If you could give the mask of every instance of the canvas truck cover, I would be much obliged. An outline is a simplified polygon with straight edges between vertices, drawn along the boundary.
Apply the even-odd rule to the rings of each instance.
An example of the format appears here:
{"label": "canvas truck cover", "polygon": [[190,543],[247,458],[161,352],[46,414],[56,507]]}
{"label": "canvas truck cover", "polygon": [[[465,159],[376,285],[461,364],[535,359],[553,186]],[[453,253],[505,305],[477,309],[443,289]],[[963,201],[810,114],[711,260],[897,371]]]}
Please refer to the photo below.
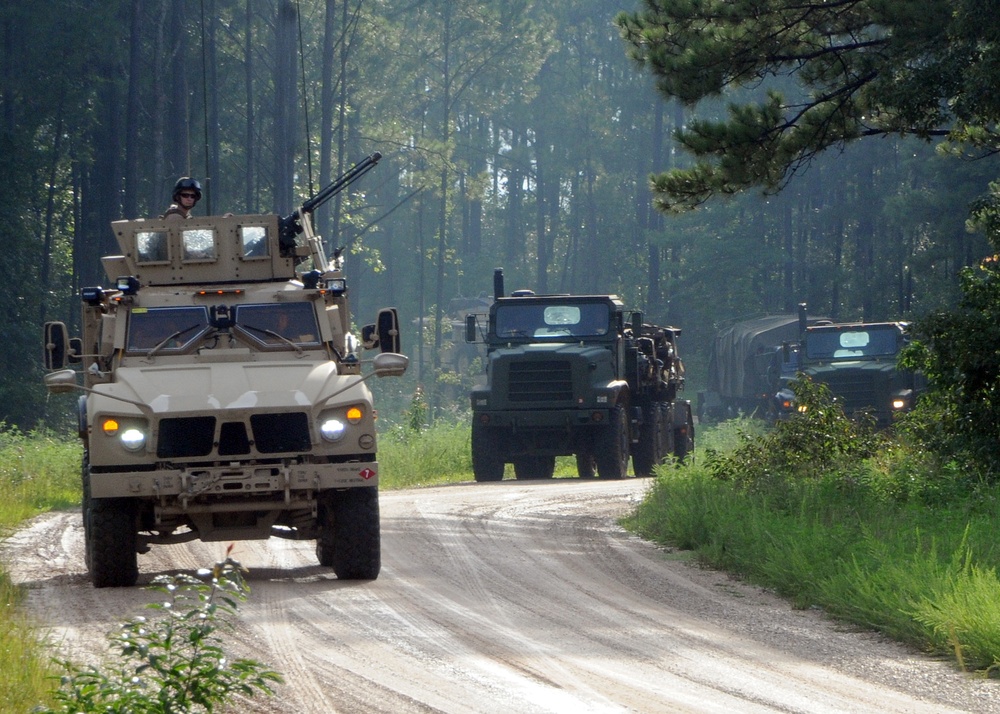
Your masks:
{"label": "canvas truck cover", "polygon": [[[742,398],[759,397],[768,392],[778,375],[769,375],[768,371],[774,363],[774,351],[783,343],[794,343],[800,339],[798,315],[784,315],[766,316],[737,323],[719,332],[713,345],[709,361],[708,389],[717,393],[724,398]],[[807,323],[811,326],[828,318],[810,318]]]}

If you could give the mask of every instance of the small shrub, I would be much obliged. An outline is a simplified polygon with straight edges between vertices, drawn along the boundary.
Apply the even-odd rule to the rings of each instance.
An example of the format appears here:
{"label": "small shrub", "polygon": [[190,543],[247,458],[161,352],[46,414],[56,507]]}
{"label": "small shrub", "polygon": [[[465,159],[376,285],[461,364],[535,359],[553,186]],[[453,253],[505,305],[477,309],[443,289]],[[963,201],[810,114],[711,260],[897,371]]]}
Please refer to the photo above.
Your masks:
{"label": "small shrub", "polygon": [[221,625],[230,625],[240,602],[245,601],[249,588],[242,576],[243,568],[227,554],[227,558],[209,570],[200,571],[197,577],[189,575],[159,576],[151,588],[167,596],[163,601],[146,606],[156,614],[151,617],[138,616],[126,622],[118,633],[110,636],[112,649],[117,651],[117,660],[104,668],[62,662],[65,673],[54,697],[56,708],[36,708],[40,714],[89,714],[93,713],[176,714],[210,713],[235,693],[253,697],[257,693],[272,694],[271,684],[282,682],[281,676],[255,660],[228,658],[217,631]]}
{"label": "small shrub", "polygon": [[709,451],[706,466],[715,477],[752,491],[780,493],[787,484],[836,472],[849,481],[858,463],[878,453],[885,440],[875,432],[873,420],[849,419],[833,398],[828,387],[803,376],[792,384],[800,411],[787,420],[779,422],[772,431],[764,435],[746,434],[737,449],[724,454]]}

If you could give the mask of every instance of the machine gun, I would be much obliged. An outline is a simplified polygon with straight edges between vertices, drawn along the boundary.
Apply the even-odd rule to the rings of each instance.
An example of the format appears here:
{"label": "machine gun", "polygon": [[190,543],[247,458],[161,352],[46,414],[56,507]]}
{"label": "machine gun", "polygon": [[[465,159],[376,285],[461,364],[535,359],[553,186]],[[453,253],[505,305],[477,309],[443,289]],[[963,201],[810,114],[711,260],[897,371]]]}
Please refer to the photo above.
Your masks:
{"label": "machine gun", "polygon": [[374,152],[351,168],[301,205],[297,210],[288,216],[279,218],[279,243],[281,255],[285,257],[294,256],[296,247],[296,237],[305,231],[309,240],[314,240],[311,229],[311,225],[306,229],[304,218],[330,199],[338,194],[374,167],[382,157],[381,153]]}

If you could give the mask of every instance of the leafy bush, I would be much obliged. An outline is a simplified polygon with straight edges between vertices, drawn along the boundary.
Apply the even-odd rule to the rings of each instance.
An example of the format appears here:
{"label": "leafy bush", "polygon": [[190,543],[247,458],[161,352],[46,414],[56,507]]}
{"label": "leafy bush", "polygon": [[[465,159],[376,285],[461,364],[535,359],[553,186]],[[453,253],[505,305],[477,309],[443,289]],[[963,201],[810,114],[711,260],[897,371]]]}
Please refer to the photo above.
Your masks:
{"label": "leafy bush", "polygon": [[[981,472],[991,481],[996,481],[1000,475],[1000,386],[1000,319],[1000,256],[994,255],[983,260],[979,266],[964,268],[960,274],[961,301],[954,309],[932,313],[916,321],[911,329],[913,340],[901,355],[901,365],[921,371],[928,377],[931,389],[909,421],[909,427],[916,440],[946,459],[957,459],[967,468]],[[996,207],[984,204],[973,214],[988,231],[994,246],[1000,244]]]}
{"label": "leafy bush", "polygon": [[257,693],[272,694],[271,684],[281,682],[281,676],[253,659],[229,659],[216,631],[235,617],[239,602],[245,601],[249,588],[242,576],[243,568],[226,553],[226,559],[195,577],[190,575],[159,576],[151,588],[166,595],[165,600],[146,606],[157,613],[152,617],[137,616],[125,623],[119,633],[110,636],[112,647],[119,654],[116,662],[104,668],[62,662],[66,673],[54,698],[58,708],[38,708],[40,714],[85,714],[109,712],[135,714],[192,714],[196,712],[212,712],[229,697],[237,693],[252,697]]}
{"label": "leafy bush", "polygon": [[726,454],[711,452],[707,455],[707,468],[715,477],[754,491],[771,491],[786,483],[828,475],[833,471],[846,478],[851,477],[860,463],[879,451],[885,444],[884,438],[875,432],[873,420],[851,420],[833,398],[827,386],[803,376],[791,384],[795,393],[799,411],[788,419],[777,424],[773,430],[763,435],[747,434],[736,449]]}

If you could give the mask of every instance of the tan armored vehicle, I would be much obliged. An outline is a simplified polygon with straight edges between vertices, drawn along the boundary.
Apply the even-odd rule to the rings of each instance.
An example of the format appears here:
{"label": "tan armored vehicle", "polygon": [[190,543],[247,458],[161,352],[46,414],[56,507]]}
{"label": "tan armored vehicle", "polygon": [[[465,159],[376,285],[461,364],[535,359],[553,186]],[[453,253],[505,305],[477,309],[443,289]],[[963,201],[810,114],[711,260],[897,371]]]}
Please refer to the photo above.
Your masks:
{"label": "tan armored vehicle", "polygon": [[[329,263],[310,225],[310,211],[331,194],[317,196],[289,217],[247,215],[176,220],[117,221],[112,224],[122,254],[103,258],[105,271],[115,287],[82,289],[82,337],[69,339],[64,323],[45,324],[46,384],[52,393],[79,389],[79,434],[83,441],[83,512],[87,564],[95,587],[134,585],[138,576],[137,554],[156,544],[263,539],[273,536],[316,541],[317,559],[343,579],[375,579],[381,570],[375,415],[368,377],[402,375],[408,359],[399,353],[398,319],[394,308],[381,309],[376,322],[363,328],[361,341],[352,335],[347,286],[340,256]],[[377,153],[344,176],[353,180],[378,160]],[[362,357],[364,349],[380,351],[370,362]]]}

